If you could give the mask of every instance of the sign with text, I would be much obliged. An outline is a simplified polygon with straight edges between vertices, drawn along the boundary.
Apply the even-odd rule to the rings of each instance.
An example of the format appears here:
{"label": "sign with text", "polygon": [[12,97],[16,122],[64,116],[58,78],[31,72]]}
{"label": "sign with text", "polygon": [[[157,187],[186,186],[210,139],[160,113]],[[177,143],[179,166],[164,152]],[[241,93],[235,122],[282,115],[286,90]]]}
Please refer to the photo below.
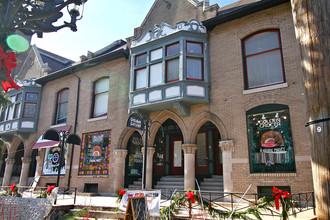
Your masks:
{"label": "sign with text", "polygon": [[132,113],[128,118],[127,123],[127,127],[129,127],[137,129],[143,131],[144,129],[144,122],[140,115],[136,114],[137,113]]}
{"label": "sign with text", "polygon": [[160,207],[161,190],[149,191],[130,190],[126,190],[128,191],[123,195],[119,208],[120,209],[123,211],[125,211],[127,207],[129,199],[135,197],[145,197],[146,199],[148,210],[151,216],[155,216],[159,215]]}

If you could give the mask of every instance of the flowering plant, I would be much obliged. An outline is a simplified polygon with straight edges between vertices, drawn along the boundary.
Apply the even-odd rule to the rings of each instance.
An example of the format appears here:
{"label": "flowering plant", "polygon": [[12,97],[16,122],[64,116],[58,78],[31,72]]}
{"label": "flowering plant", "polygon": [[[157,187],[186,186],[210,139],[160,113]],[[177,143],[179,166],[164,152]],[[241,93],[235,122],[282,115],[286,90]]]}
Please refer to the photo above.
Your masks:
{"label": "flowering plant", "polygon": [[40,194],[37,198],[47,198],[47,196],[51,194],[52,191],[55,187],[55,185],[51,185],[49,186],[48,187],[48,188]]}
{"label": "flowering plant", "polygon": [[19,197],[21,197],[21,195],[19,194],[17,185],[14,183],[10,186],[10,190],[8,194],[12,196]]}
{"label": "flowering plant", "polygon": [[120,189],[116,191],[116,194],[118,198],[117,197],[116,203],[120,203],[122,199],[123,195],[127,194],[126,193],[126,190],[124,189]]}

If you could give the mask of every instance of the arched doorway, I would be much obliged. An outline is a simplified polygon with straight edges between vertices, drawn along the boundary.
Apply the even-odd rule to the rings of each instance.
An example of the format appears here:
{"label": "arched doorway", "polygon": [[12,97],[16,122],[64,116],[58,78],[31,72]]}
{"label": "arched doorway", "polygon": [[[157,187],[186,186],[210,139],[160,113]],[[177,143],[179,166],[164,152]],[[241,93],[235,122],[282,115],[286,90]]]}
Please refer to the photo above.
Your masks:
{"label": "arched doorway", "polygon": [[13,164],[12,176],[15,177],[20,177],[22,165],[22,157],[24,157],[24,144],[22,141],[16,150],[14,160],[15,158],[14,166]]}
{"label": "arched doorway", "polygon": [[182,153],[183,136],[179,126],[178,126],[176,122],[171,119],[167,119],[162,125],[164,132],[164,136],[162,136],[162,130],[160,127],[156,135],[154,143],[155,150],[154,159],[154,165],[153,174],[156,178],[160,176],[167,175],[183,175],[183,151]]}
{"label": "arched doorway", "polygon": [[37,162],[36,158],[38,155],[38,150],[36,149],[35,148],[32,152],[31,159],[32,159],[29,166],[29,172],[28,177],[34,177],[35,175],[36,168]]}
{"label": "arched doorway", "polygon": [[222,175],[222,154],[219,148],[220,132],[214,124],[210,122],[207,122],[202,125],[197,134],[196,139],[197,148],[196,155],[196,161],[195,166],[196,172],[196,176],[217,175]]}
{"label": "arched doorway", "polygon": [[8,156],[8,152],[6,147],[4,145],[4,148],[6,149],[2,150],[1,161],[0,178],[1,177],[3,178],[4,176],[6,164],[6,161],[5,161]]}
{"label": "arched doorway", "polygon": [[141,135],[136,131],[131,136],[128,142],[127,146],[128,154],[126,158],[126,163],[125,168],[126,166],[125,173],[125,187],[127,187],[135,181],[142,177],[143,161],[143,156],[142,151],[143,143]]}

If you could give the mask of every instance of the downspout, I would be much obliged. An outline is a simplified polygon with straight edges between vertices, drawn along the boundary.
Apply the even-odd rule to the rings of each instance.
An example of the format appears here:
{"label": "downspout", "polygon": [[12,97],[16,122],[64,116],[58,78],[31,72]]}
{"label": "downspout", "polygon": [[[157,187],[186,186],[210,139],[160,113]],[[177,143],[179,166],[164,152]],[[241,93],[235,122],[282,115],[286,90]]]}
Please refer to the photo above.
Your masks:
{"label": "downspout", "polygon": [[[76,134],[77,127],[78,121],[77,123],[78,115],[79,105],[80,87],[81,79],[74,73],[72,69],[71,68],[71,73],[78,79],[77,96],[76,105],[76,109],[74,125],[73,133]],[[74,153],[74,149],[75,145],[74,144],[72,145],[71,154],[69,170],[69,174],[67,187],[70,188],[71,179],[72,167]]]}

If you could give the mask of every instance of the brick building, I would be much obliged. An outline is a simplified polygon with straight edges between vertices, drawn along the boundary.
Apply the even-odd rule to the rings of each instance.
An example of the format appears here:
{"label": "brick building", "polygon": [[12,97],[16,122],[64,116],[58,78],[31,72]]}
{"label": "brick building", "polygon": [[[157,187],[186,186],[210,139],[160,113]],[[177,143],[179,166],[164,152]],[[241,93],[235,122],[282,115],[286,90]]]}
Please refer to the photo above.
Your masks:
{"label": "brick building", "polygon": [[129,115],[134,112],[152,121],[147,146],[146,188],[163,188],[170,185],[186,190],[195,188],[195,177],[203,190],[242,192],[252,183],[251,192],[267,192],[271,186],[279,186],[293,192],[313,190],[308,136],[304,126],[305,112],[304,95],[301,79],[299,49],[296,42],[290,4],[287,0],[243,0],[222,8],[205,1],[200,2],[191,0],[173,1],[156,0],[140,27],[136,28],[133,36],[124,41],[120,40],[100,50],[82,57],[81,62],[39,78],[35,81],[43,87],[39,118],[38,130],[29,137],[35,144],[28,147],[38,150],[40,158],[36,173],[40,174],[39,186],[56,183],[58,146],[53,143],[36,141],[49,128],[78,134],[82,140],[81,146],[69,145],[65,152],[65,168],[61,171],[60,186],[77,187],[79,191],[109,193],[123,187],[141,187],[142,170],[145,135],[141,130],[126,126]]}

